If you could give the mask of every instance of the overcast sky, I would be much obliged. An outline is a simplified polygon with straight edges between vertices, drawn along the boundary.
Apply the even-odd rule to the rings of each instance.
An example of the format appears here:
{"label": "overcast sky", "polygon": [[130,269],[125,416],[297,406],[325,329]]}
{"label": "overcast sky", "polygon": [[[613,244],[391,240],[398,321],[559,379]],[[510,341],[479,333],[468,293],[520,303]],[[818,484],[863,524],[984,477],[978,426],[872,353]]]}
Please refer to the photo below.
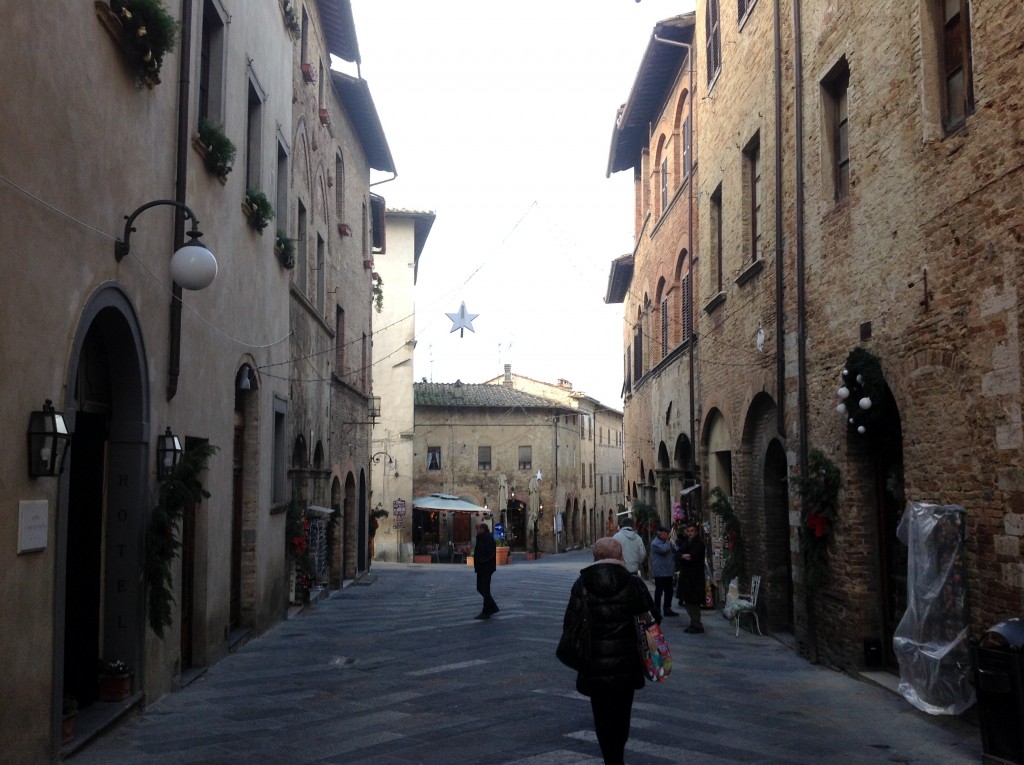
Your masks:
{"label": "overcast sky", "polygon": [[[368,82],[399,174],[396,180],[374,186],[390,207],[435,212],[436,220],[421,257],[416,295],[415,378],[443,382],[479,383],[502,374],[506,362],[517,373],[552,383],[562,378],[604,403],[621,409],[622,361],[622,306],[603,303],[611,260],[633,250],[633,192],[631,172],[605,177],[616,109],[626,100],[655,22],[693,10],[692,0],[521,0],[515,4],[470,0],[352,0],[362,60],[361,74]],[[464,300],[469,313],[480,314],[473,322],[474,332],[452,333],[447,313],[456,313]]]}

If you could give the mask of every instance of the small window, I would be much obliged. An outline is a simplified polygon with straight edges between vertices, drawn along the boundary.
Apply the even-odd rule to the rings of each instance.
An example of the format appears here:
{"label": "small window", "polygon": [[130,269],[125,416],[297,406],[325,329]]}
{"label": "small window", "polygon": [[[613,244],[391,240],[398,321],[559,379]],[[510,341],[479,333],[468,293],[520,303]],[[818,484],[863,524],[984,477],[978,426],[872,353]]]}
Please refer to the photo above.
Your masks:
{"label": "small window", "polygon": [[706,26],[706,45],[705,58],[707,69],[707,81],[709,85],[715,80],[721,68],[721,43],[719,9],[718,0],[708,0],[706,6],[705,20]]}
{"label": "small window", "polygon": [[848,93],[850,74],[847,62],[843,58],[822,83],[825,134],[825,148],[829,152],[831,160],[828,166],[831,170],[835,202],[840,202],[848,197],[850,192],[849,116],[848,109]]}
{"label": "small window", "polygon": [[669,308],[669,302],[666,297],[661,303],[660,315],[661,329],[661,357],[665,358],[668,353]]}
{"label": "small window", "polygon": [[430,471],[441,470],[441,446],[428,446],[427,463],[427,469]]}
{"label": "small window", "polygon": [[225,44],[225,21],[218,4],[212,0],[204,0],[203,9],[200,48],[200,62],[198,82],[198,115],[201,120],[205,119],[217,124],[224,124],[224,78],[226,51]]}
{"label": "small window", "polygon": [[682,133],[683,135],[683,169],[684,177],[688,178],[692,170],[692,143],[691,120],[689,114],[684,121]]}
{"label": "small window", "polygon": [[757,0],[738,0],[738,21],[741,27],[745,18],[755,4]]}
{"label": "small window", "polygon": [[486,471],[491,469],[491,446],[478,446],[478,470]]}
{"label": "small window", "polygon": [[941,4],[942,18],[941,49],[941,68],[944,100],[943,107],[944,126],[947,131],[954,130],[965,123],[967,115],[974,112],[974,103],[971,64],[971,39],[969,5],[968,0],[936,0]]}
{"label": "small window", "polygon": [[532,446],[518,446],[518,468],[522,470],[528,470],[532,469]]}
{"label": "small window", "polygon": [[667,157],[662,160],[660,173],[661,175],[661,206],[660,211],[662,215],[667,211],[668,203],[668,189],[669,185],[668,168],[668,160]]}
{"label": "small window", "polygon": [[297,203],[297,232],[295,277],[296,285],[301,292],[305,292],[307,275],[307,210],[300,199]]}
{"label": "small window", "polygon": [[682,341],[684,345],[690,343],[692,332],[692,301],[691,274],[688,272],[683,276],[681,285],[682,301],[682,313],[681,317],[682,327]]}
{"label": "small window", "polygon": [[255,82],[250,78],[248,93],[247,126],[245,156],[246,188],[258,190],[262,188],[261,162],[262,158],[263,98]]}
{"label": "small window", "polygon": [[710,228],[712,261],[711,265],[713,270],[712,279],[716,293],[721,293],[723,289],[723,276],[724,264],[722,198],[722,188],[720,184],[710,197]]}
{"label": "small window", "polygon": [[323,315],[326,293],[326,283],[325,240],[317,233],[317,274],[316,278],[317,288],[316,296],[318,312]]}
{"label": "small window", "polygon": [[747,197],[746,211],[748,216],[747,229],[750,254],[749,260],[753,262],[762,257],[762,203],[761,158],[759,134],[756,134],[743,153],[744,169],[744,191]]}

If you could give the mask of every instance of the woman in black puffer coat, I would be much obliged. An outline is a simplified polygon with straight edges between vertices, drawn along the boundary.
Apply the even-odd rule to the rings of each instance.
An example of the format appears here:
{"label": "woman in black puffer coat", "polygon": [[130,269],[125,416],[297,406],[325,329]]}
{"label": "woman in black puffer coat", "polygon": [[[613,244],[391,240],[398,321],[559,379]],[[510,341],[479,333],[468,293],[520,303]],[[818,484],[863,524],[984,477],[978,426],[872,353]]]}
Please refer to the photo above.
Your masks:
{"label": "woman in black puffer coat", "polygon": [[591,616],[591,655],[586,665],[577,675],[576,688],[579,693],[590,697],[596,733],[606,765],[622,765],[630,727],[631,710],[635,690],[644,687],[645,675],[640,656],[636,624],[637,616],[653,609],[654,604],[648,588],[641,578],[628,572],[622,559],[621,545],[615,540],[608,537],[597,540],[593,549],[595,563],[583,570],[572,588],[566,615],[567,623],[572,611],[578,611],[585,601]]}

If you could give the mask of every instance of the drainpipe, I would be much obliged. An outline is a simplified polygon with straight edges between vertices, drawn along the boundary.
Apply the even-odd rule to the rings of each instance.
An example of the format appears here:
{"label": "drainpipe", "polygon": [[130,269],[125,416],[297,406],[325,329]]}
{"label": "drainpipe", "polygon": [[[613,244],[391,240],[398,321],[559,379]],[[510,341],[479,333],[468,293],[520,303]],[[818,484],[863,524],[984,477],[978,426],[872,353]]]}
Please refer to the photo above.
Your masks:
{"label": "drainpipe", "polygon": [[774,51],[775,147],[776,151],[775,164],[775,213],[776,251],[775,266],[776,288],[775,334],[777,391],[776,395],[777,427],[779,434],[785,436],[785,353],[784,300],[785,296],[784,275],[784,262],[783,209],[782,205],[783,185],[782,66],[781,25],[780,0],[775,0],[773,21],[774,25]]}
{"label": "drainpipe", "polygon": [[[190,70],[192,21],[192,0],[183,0],[180,37],[179,64],[178,113],[176,148],[176,160],[175,201],[184,204],[186,200],[188,147],[189,141]],[[180,367],[182,289],[179,284],[173,282],[170,309],[170,323],[167,400],[171,400],[176,396]],[[182,212],[177,211],[174,235],[174,252],[184,246],[184,235],[185,219]]]}
{"label": "drainpipe", "polygon": [[806,341],[806,298],[804,232],[804,181],[803,128],[802,49],[800,0],[794,0],[793,10],[794,32],[794,74],[796,205],[795,217],[796,221],[796,286],[797,308],[798,392],[799,441],[801,476],[806,479],[808,470],[808,442],[807,437],[808,417]]}

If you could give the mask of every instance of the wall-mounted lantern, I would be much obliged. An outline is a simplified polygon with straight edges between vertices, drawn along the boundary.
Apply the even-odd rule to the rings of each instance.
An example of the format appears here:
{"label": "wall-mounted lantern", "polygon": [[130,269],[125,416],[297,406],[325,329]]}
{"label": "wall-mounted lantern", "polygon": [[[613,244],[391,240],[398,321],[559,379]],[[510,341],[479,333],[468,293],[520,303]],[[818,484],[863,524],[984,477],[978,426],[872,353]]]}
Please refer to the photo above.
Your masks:
{"label": "wall-mounted lantern", "polygon": [[62,413],[55,411],[51,400],[47,398],[41,411],[31,412],[28,433],[28,466],[29,476],[33,478],[44,476],[58,476],[62,470],[66,451],[71,439]]}
{"label": "wall-mounted lantern", "polygon": [[173,280],[184,289],[200,290],[210,285],[216,276],[218,268],[216,259],[200,240],[202,234],[198,229],[198,220],[192,210],[182,203],[172,200],[156,200],[140,207],[127,217],[123,237],[115,242],[115,258],[119,262],[130,253],[130,234],[136,230],[132,224],[138,215],[149,208],[160,205],[170,205],[182,210],[186,219],[192,222],[191,230],[186,233],[190,240],[171,256],[171,272]]}
{"label": "wall-mounted lantern", "polygon": [[168,425],[163,435],[158,437],[157,452],[157,477],[161,480],[171,474],[183,451],[178,436],[173,433]]}

